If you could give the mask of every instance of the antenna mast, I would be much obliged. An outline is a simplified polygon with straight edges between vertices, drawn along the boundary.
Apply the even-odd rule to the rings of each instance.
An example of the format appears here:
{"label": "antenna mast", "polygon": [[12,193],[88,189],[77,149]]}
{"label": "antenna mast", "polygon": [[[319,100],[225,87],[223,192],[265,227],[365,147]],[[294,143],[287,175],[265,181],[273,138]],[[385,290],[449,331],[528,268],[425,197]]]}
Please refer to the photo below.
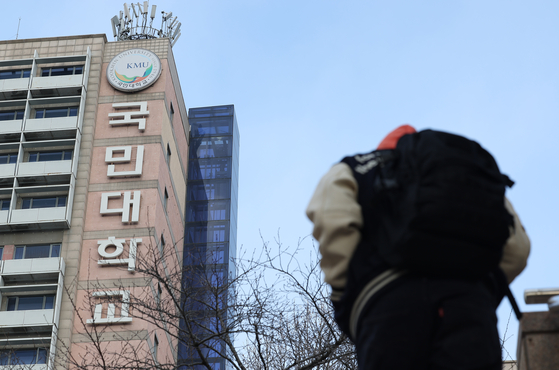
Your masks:
{"label": "antenna mast", "polygon": [[150,12],[149,5],[149,1],[143,1],[143,5],[139,2],[130,4],[124,3],[124,9],[112,18],[111,22],[114,36],[117,41],[160,38],[169,38],[172,47],[181,35],[180,30],[181,25],[176,16],[172,18],[172,12],[168,13],[164,11],[161,12],[162,16],[161,27],[158,29],[153,27],[153,22],[156,15],[156,5],[152,6]]}
{"label": "antenna mast", "polygon": [[21,21],[21,17],[19,17],[18,26],[16,34],[16,40],[18,39],[20,24]]}

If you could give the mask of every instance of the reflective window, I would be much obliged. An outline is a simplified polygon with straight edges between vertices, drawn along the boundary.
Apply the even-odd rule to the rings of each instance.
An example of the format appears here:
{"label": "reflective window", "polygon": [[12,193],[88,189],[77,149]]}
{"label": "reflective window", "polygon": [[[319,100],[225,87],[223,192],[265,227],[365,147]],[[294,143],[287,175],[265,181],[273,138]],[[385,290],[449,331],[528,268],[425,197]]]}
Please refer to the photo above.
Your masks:
{"label": "reflective window", "polygon": [[13,365],[22,365],[47,364],[47,348],[29,348],[27,349],[22,349],[4,350],[0,351],[0,366]]}
{"label": "reflective window", "polygon": [[83,66],[69,66],[67,67],[59,67],[43,68],[41,72],[41,76],[44,77],[52,76],[73,75],[81,75],[83,72]]}
{"label": "reflective window", "polygon": [[11,201],[10,199],[0,199],[0,210],[3,211],[9,210],[10,205]]}
{"label": "reflective window", "polygon": [[215,135],[232,134],[231,129],[231,119],[213,119],[211,120],[194,120],[191,122],[191,132],[193,137],[197,137],[209,135]]}
{"label": "reflective window", "polygon": [[197,161],[190,161],[189,166],[189,174],[190,180],[210,179],[227,178],[231,178],[231,170],[230,166],[231,160],[230,158],[216,158],[210,160],[206,159],[202,159]]}
{"label": "reflective window", "polygon": [[60,150],[56,151],[30,152],[29,155],[29,162],[40,162],[51,161],[68,160],[72,159],[73,150]]}
{"label": "reflective window", "polygon": [[72,107],[68,107],[46,108],[39,108],[35,110],[35,117],[33,117],[37,119],[44,118],[51,118],[68,117],[77,116],[78,112],[78,106],[74,106]]}
{"label": "reflective window", "polygon": [[226,157],[230,157],[232,154],[232,148],[231,137],[213,137],[209,138],[205,138],[197,139],[191,141],[190,150],[190,158],[203,158]]}
{"label": "reflective window", "polygon": [[210,183],[194,183],[190,182],[188,188],[188,201],[204,200],[223,199],[227,199],[231,197],[231,191],[230,180],[215,180]]}
{"label": "reflective window", "polygon": [[216,221],[225,220],[229,219],[229,201],[225,200],[220,201],[200,202],[189,202],[187,206],[187,222],[212,221]]}
{"label": "reflective window", "polygon": [[66,206],[67,197],[68,196],[64,195],[62,196],[40,197],[36,197],[22,198],[23,202],[22,203],[22,209],[50,208],[53,207],[62,207]]}
{"label": "reflective window", "polygon": [[8,297],[7,307],[6,311],[24,311],[29,310],[52,309],[54,306],[54,302],[55,296],[53,293],[48,295],[41,295],[19,296],[14,296]]}
{"label": "reflective window", "polygon": [[26,78],[30,76],[30,69],[17,69],[19,70],[0,71],[0,80],[5,79],[7,79]]}
{"label": "reflective window", "polygon": [[43,245],[34,245],[20,246],[16,246],[15,249],[14,259],[29,259],[40,258],[59,257],[60,253],[60,244],[45,244]]}
{"label": "reflective window", "polygon": [[0,154],[0,164],[12,164],[17,162],[17,157],[18,157],[17,153],[9,153],[5,154]]}
{"label": "reflective window", "polygon": [[18,110],[0,111],[0,121],[21,120],[22,120],[24,115],[24,111],[25,110],[22,109]]}
{"label": "reflective window", "polygon": [[187,243],[198,243],[215,242],[219,242],[228,241],[228,231],[224,222],[219,224],[213,224],[201,226],[191,226],[187,227]]}
{"label": "reflective window", "polygon": [[191,247],[184,251],[183,257],[183,261],[184,265],[191,265],[214,264],[221,264],[225,262],[225,251],[228,247],[228,243],[224,243],[220,244],[213,244],[205,245],[201,247]]}

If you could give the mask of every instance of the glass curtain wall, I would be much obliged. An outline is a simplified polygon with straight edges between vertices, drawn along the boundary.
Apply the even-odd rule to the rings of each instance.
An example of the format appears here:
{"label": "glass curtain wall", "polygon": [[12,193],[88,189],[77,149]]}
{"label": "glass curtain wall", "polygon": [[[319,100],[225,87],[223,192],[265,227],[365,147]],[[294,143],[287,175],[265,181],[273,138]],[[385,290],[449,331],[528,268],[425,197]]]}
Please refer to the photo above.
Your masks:
{"label": "glass curtain wall", "polygon": [[[214,334],[227,325],[228,317],[227,304],[231,298],[229,281],[236,275],[234,265],[230,260],[236,256],[237,205],[238,183],[239,134],[233,105],[189,109],[189,122],[191,126],[188,171],[183,284],[185,308],[189,310],[195,320],[189,323],[183,322],[182,327],[186,331],[192,330],[198,339]],[[223,370],[227,368],[223,355],[226,350],[224,341],[212,339],[202,353],[212,365],[214,370]],[[188,346],[190,339],[183,335],[183,339],[179,345],[179,360],[185,365],[199,362],[199,353]]]}

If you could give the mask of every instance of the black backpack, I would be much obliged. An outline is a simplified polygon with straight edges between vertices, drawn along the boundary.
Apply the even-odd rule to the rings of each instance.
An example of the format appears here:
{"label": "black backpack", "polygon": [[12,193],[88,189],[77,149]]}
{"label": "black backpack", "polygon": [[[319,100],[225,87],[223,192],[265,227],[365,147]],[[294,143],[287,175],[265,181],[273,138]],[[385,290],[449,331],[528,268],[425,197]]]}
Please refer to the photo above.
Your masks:
{"label": "black backpack", "polygon": [[460,136],[432,130],[425,130],[417,133],[404,135],[398,142],[395,150],[382,150],[343,159],[350,166],[358,183],[359,202],[362,208],[364,223],[362,235],[388,265],[431,276],[470,278],[480,278],[497,269],[502,255],[502,251],[510,232],[509,227],[514,227],[513,218],[504,207],[505,188],[514,184],[506,176],[502,175],[493,157],[477,143]]}

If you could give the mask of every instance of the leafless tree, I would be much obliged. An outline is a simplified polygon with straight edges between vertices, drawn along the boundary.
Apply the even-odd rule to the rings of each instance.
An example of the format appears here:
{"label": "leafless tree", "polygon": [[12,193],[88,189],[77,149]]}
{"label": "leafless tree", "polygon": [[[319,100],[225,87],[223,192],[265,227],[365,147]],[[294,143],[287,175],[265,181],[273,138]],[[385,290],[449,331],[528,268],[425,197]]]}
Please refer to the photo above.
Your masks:
{"label": "leafless tree", "polygon": [[[128,314],[146,325],[143,334],[132,338],[124,325],[93,325],[87,320],[93,317],[96,297],[70,297],[80,326],[80,341],[69,346],[60,345],[56,362],[64,367],[87,370],[146,369],[216,369],[218,359],[224,359],[228,369],[242,370],[333,369],[353,369],[357,368],[353,345],[339,330],[334,322],[328,289],[322,280],[316,246],[309,240],[301,240],[296,247],[285,247],[278,237],[272,245],[265,241],[257,254],[231,260],[228,264],[206,250],[186,251],[183,260],[178,252],[182,247],[169,245],[162,247],[147,243],[137,254],[135,275],[140,277],[133,286],[123,278],[118,285],[107,286],[100,280],[80,288],[85,292],[130,290]],[[158,351],[153,342],[154,334],[169,341],[177,351]],[[126,310],[116,298],[113,303],[113,310]],[[109,341],[118,341],[120,346],[108,345]],[[102,299],[111,300],[113,296],[106,296]]]}

